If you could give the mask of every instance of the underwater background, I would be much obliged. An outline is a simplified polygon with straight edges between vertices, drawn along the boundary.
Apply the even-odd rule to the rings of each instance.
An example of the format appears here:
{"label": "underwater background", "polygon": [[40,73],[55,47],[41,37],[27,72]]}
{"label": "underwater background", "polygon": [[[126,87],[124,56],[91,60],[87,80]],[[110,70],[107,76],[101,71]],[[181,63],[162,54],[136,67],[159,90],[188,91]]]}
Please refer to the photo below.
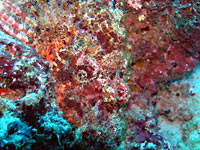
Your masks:
{"label": "underwater background", "polygon": [[0,0],[0,149],[5,150],[200,150],[200,17],[200,2],[196,0]]}

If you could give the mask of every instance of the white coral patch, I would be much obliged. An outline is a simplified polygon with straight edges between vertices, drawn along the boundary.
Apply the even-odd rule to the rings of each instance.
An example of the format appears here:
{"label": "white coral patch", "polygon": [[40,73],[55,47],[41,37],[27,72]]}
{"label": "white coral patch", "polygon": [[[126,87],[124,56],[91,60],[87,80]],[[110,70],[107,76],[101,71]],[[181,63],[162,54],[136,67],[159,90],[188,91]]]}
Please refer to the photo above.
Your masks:
{"label": "white coral patch", "polygon": [[132,7],[137,10],[140,9],[141,9],[142,5],[140,2],[140,0],[128,0],[128,4]]}
{"label": "white coral patch", "polygon": [[3,8],[3,2],[0,2],[0,12]]}

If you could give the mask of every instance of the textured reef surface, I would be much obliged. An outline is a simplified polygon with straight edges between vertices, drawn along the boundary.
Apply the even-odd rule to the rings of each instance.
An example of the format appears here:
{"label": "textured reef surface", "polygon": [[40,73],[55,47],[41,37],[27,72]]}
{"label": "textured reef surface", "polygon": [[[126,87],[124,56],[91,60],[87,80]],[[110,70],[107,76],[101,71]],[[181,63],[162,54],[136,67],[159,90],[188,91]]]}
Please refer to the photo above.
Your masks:
{"label": "textured reef surface", "polygon": [[195,0],[73,0],[0,0],[0,149],[7,150],[200,150],[200,145],[200,24],[200,2]]}

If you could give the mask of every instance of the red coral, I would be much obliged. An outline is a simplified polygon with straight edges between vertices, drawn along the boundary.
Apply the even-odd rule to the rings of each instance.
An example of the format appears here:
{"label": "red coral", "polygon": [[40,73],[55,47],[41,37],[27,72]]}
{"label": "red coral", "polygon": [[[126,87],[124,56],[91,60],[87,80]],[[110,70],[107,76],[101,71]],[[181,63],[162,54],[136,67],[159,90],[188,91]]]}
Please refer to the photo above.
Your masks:
{"label": "red coral", "polygon": [[171,69],[170,67],[172,74],[172,76],[182,75],[186,72],[191,71],[194,67],[196,63],[196,62],[190,55],[189,57],[187,53],[184,49],[180,48],[176,48],[172,46],[169,46],[169,47],[166,53],[165,60],[166,61],[168,66],[172,65],[171,66]]}

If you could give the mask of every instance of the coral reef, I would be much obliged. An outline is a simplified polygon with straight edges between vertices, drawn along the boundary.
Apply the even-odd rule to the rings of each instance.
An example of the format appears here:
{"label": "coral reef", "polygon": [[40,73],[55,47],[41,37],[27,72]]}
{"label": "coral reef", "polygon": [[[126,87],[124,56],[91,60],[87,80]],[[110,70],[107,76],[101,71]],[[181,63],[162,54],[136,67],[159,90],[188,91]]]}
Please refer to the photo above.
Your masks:
{"label": "coral reef", "polygon": [[195,149],[199,149],[199,127],[198,123],[199,117],[198,105],[199,107],[199,96],[198,82],[193,81],[199,74],[197,70],[200,56],[200,21],[199,2],[195,0],[191,1],[144,0],[41,0],[0,0],[0,123],[0,149],[34,149],[63,150],[67,149],[78,150],[122,150]]}
{"label": "coral reef", "polygon": [[[1,59],[0,61],[1,75],[1,89],[3,89],[0,93],[1,97],[0,98],[1,108],[0,106],[1,116],[1,133],[2,133],[0,138],[1,148],[6,149],[46,149],[49,143],[56,140],[56,142],[51,144],[48,149],[58,149],[64,147],[70,146],[69,140],[71,137],[71,127],[67,121],[62,118],[62,114],[58,109],[55,99],[54,88],[54,83],[50,69],[49,64],[42,60],[36,53],[33,49],[28,47],[22,43],[5,34],[1,31],[1,51],[0,55]],[[17,47],[13,46],[17,43]]]}

